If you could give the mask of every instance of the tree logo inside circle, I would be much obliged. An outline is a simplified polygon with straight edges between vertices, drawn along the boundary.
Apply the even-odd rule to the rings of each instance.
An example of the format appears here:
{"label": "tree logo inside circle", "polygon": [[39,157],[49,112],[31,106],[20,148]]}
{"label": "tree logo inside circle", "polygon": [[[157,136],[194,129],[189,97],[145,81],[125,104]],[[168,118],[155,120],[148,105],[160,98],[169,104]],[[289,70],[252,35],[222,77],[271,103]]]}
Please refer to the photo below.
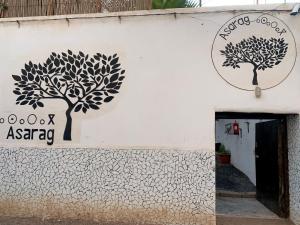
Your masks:
{"label": "tree logo inside circle", "polygon": [[297,54],[295,40],[293,35],[287,25],[279,19],[269,14],[249,13],[236,16],[225,23],[218,32],[214,40],[211,54],[213,63],[216,70],[223,79],[234,87],[245,90],[254,90],[257,85],[262,89],[269,89],[278,85],[284,81],[291,72],[295,64]]}
{"label": "tree logo inside circle", "polygon": [[19,75],[12,75],[16,86],[13,93],[17,95],[16,105],[29,105],[34,109],[40,107],[44,107],[44,103],[49,99],[52,100],[56,99],[65,101],[67,105],[66,116],[66,122],[63,139],[67,141],[72,140],[72,112],[77,112],[81,111],[85,113],[89,110],[99,110],[102,104],[112,101],[115,95],[118,94],[125,76],[124,77],[125,70],[122,69],[117,54],[109,56],[98,53],[91,57],[83,52],[76,54],[69,50],[65,53],[58,54],[53,52],[47,60],[43,63],[35,64],[31,62],[27,63]]}

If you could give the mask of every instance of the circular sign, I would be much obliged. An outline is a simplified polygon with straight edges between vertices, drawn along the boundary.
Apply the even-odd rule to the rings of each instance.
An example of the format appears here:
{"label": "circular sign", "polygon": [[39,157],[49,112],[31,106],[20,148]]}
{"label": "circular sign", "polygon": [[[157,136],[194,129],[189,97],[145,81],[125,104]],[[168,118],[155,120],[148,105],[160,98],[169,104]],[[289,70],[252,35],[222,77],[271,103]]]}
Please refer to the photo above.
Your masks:
{"label": "circular sign", "polygon": [[292,70],[295,64],[297,53],[295,40],[293,34],[285,23],[279,19],[269,14],[253,13],[242,14],[231,19],[224,24],[218,32],[214,40],[211,55],[214,66],[219,75],[228,83],[237,88],[250,91],[254,90],[258,86],[262,89],[269,89],[278,85],[286,79]]}

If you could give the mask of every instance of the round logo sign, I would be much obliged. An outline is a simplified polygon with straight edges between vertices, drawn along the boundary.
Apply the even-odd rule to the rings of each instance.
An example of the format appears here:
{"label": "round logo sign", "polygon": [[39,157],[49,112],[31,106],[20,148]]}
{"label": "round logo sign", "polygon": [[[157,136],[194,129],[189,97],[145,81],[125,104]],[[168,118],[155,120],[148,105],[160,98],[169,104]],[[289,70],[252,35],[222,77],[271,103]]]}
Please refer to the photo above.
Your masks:
{"label": "round logo sign", "polygon": [[279,19],[269,14],[252,13],[242,14],[231,19],[224,24],[218,32],[214,41],[211,54],[213,63],[216,70],[223,79],[234,87],[245,90],[253,90],[258,86],[262,89],[269,89],[278,85],[286,79],[292,70],[295,64],[297,53],[295,40],[293,34],[285,23]]}

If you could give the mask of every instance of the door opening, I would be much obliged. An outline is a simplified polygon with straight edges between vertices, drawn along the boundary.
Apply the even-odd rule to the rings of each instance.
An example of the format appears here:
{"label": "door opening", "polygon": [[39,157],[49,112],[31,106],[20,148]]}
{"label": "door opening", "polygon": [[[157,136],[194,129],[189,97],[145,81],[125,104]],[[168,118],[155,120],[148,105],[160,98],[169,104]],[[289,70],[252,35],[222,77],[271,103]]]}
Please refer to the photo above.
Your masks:
{"label": "door opening", "polygon": [[285,218],[289,218],[289,195],[288,162],[287,135],[286,115],[278,114],[262,114],[234,113],[216,113],[216,172],[217,213],[218,215],[228,214],[233,216],[269,218],[270,219],[278,217]]}

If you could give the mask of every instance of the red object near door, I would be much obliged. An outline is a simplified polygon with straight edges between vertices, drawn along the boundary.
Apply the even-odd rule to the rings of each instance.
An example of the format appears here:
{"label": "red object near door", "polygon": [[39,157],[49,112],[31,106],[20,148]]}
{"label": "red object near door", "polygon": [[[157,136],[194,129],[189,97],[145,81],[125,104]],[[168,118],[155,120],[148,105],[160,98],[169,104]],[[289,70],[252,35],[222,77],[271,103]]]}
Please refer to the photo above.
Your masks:
{"label": "red object near door", "polygon": [[217,162],[223,165],[229,165],[231,162],[231,155],[229,154],[218,154],[217,152]]}
{"label": "red object near door", "polygon": [[239,128],[239,124],[235,121],[233,124],[233,134],[235,135],[239,135],[240,129]]}

